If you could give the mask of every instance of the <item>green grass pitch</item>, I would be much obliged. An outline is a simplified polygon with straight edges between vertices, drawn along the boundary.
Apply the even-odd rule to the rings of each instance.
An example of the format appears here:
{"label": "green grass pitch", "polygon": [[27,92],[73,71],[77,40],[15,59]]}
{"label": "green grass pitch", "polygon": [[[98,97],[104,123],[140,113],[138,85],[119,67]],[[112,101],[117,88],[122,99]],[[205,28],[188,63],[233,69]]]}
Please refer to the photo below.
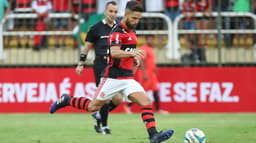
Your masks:
{"label": "green grass pitch", "polygon": [[[104,135],[96,133],[93,128],[93,122],[90,114],[52,114],[54,115],[46,114],[0,114],[0,142],[3,143],[148,143],[147,134],[144,126],[141,121],[140,114],[134,114],[130,115],[124,114],[110,114],[109,125],[112,130],[112,135]],[[173,137],[164,143],[183,143],[183,136],[185,131],[190,128],[195,127],[202,129],[206,135],[207,143],[256,143],[256,114],[252,113],[230,114],[231,113],[215,114],[199,114],[196,113],[192,114],[182,114],[156,115],[157,124],[159,130],[163,129],[164,130],[172,128],[176,131]]]}

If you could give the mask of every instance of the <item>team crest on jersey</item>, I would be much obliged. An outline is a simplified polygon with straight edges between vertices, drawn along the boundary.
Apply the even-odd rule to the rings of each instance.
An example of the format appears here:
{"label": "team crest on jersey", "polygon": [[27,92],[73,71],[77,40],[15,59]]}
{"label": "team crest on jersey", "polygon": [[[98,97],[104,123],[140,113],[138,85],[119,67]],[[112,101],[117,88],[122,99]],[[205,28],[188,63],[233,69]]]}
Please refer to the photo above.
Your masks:
{"label": "team crest on jersey", "polygon": [[129,36],[128,40],[132,40],[131,36],[130,38]]}
{"label": "team crest on jersey", "polygon": [[125,33],[126,33],[128,32],[124,29],[121,30]]}

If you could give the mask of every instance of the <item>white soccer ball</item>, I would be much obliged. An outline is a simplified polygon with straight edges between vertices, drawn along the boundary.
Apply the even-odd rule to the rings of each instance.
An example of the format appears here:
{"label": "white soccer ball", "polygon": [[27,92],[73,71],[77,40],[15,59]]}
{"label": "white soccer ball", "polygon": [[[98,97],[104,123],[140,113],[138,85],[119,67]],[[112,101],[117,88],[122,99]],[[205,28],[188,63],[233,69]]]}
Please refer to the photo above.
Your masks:
{"label": "white soccer ball", "polygon": [[184,139],[184,143],[205,143],[206,141],[205,135],[203,131],[197,128],[192,128],[190,129],[185,132]]}

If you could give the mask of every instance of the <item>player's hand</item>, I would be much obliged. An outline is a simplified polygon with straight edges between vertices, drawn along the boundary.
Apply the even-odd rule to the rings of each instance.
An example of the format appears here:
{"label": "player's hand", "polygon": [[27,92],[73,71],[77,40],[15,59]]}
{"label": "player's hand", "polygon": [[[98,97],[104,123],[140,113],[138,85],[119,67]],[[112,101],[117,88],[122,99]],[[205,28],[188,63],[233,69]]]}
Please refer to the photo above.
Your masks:
{"label": "player's hand", "polygon": [[140,49],[133,51],[134,58],[135,57],[140,59],[144,59],[146,55],[145,51]]}
{"label": "player's hand", "polygon": [[84,64],[83,63],[79,63],[76,68],[76,73],[79,75],[81,75],[84,69]]}
{"label": "player's hand", "polygon": [[136,71],[137,69],[141,64],[141,59],[139,57],[136,56],[134,57],[135,61],[134,60]]}

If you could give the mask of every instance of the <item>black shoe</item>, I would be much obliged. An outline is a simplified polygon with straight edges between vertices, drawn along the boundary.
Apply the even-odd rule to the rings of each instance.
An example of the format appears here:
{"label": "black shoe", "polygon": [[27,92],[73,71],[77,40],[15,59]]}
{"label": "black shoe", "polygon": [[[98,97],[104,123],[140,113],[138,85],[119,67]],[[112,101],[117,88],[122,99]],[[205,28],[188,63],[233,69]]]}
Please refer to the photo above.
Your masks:
{"label": "black shoe", "polygon": [[94,122],[94,128],[97,133],[101,133],[102,132],[101,127],[101,118],[97,117],[98,112],[94,112],[92,115]]}
{"label": "black shoe", "polygon": [[69,102],[71,97],[69,95],[65,94],[63,94],[57,101],[52,104],[50,109],[50,113],[54,113],[59,109],[69,105]]}
{"label": "black shoe", "polygon": [[101,131],[102,133],[102,134],[106,135],[110,135],[111,134],[111,130],[107,127],[102,127]]}
{"label": "black shoe", "polygon": [[160,132],[156,134],[150,139],[150,143],[161,143],[163,141],[168,140],[173,134],[174,132],[175,131],[171,129],[163,132]]}

